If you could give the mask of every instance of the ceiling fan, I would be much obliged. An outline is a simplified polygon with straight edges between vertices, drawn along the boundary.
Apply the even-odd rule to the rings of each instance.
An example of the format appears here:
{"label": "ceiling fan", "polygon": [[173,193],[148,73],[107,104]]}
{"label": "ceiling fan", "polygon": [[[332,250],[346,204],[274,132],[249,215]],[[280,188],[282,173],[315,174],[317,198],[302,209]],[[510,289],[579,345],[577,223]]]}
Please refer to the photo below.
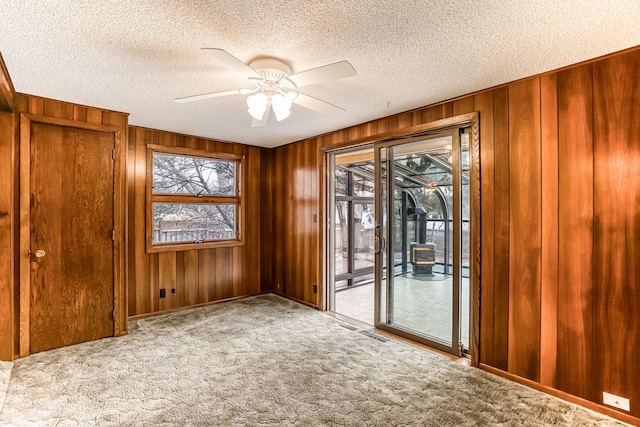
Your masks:
{"label": "ceiling fan", "polygon": [[267,57],[258,58],[247,64],[222,49],[210,48],[203,48],[204,51],[250,80],[256,86],[252,89],[239,89],[208,93],[175,99],[175,102],[183,103],[237,94],[250,95],[247,99],[248,112],[253,118],[252,127],[259,127],[267,124],[270,111],[273,110],[278,121],[284,120],[290,115],[292,104],[294,103],[318,112],[330,111],[337,109],[344,111],[344,109],[335,105],[311,96],[301,93],[298,88],[323,82],[356,76],[356,71],[348,61],[341,61],[293,74],[289,66],[277,58]]}

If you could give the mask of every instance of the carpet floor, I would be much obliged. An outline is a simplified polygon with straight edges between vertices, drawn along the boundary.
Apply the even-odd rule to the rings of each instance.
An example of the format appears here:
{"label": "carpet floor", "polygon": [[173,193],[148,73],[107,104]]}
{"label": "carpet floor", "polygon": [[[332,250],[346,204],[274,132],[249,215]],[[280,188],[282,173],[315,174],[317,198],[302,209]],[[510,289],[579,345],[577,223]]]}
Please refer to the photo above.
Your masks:
{"label": "carpet floor", "polygon": [[464,366],[427,351],[393,340],[377,339],[322,313],[273,295],[265,295],[131,322],[128,336],[100,340],[40,353],[0,366],[0,425],[77,426],[93,425],[108,426],[288,426],[540,426],[557,425],[566,426],[625,425],[610,418],[470,367]]}

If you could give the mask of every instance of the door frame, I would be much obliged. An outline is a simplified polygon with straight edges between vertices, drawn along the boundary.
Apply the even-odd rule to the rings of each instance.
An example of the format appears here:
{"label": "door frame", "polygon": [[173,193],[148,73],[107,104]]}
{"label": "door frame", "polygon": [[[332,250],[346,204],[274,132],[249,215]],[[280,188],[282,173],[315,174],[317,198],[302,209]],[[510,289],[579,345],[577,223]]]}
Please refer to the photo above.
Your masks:
{"label": "door frame", "polygon": [[113,206],[114,228],[113,265],[114,270],[113,297],[113,319],[114,325],[113,336],[127,335],[127,315],[125,279],[126,265],[126,213],[127,209],[126,186],[126,152],[124,146],[126,130],[118,126],[96,124],[30,114],[20,113],[19,156],[19,203],[20,215],[19,238],[19,295],[20,299],[19,328],[19,357],[26,357],[31,353],[30,338],[31,276],[30,256],[31,210],[30,200],[31,184],[31,124],[35,123],[112,133],[114,140],[114,183]]}
{"label": "door frame", "polygon": [[[470,348],[472,366],[479,367],[480,353],[480,294],[481,282],[480,278],[481,254],[480,240],[481,234],[480,201],[481,197],[480,190],[480,112],[472,112],[408,127],[398,130],[394,130],[341,143],[320,147],[323,154],[323,163],[327,174],[324,180],[323,202],[324,212],[327,212],[329,199],[327,192],[329,187],[330,169],[327,163],[328,153],[338,152],[348,148],[352,149],[361,148],[369,144],[422,136],[441,130],[454,127],[470,127],[469,151],[470,159],[470,220],[472,224],[470,242],[472,258],[470,267],[471,307],[470,321],[471,325]],[[328,215],[322,218],[322,252],[324,256],[323,281],[323,287],[325,294],[329,294],[327,287],[329,262],[328,227]],[[325,299],[323,308],[327,306],[329,301]]]}

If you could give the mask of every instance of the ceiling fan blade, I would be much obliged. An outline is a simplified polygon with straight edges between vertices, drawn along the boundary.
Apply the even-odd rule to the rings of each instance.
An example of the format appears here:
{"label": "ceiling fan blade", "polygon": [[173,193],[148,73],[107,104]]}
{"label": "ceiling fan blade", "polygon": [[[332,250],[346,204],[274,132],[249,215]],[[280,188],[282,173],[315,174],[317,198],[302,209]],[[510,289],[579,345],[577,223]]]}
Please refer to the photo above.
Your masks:
{"label": "ceiling fan blade", "polygon": [[318,83],[331,80],[335,80],[355,76],[357,73],[351,64],[346,61],[342,61],[322,66],[288,76],[288,79],[294,83],[297,87],[301,87]]}
{"label": "ceiling fan blade", "polygon": [[175,102],[180,103],[184,103],[212,98],[245,93],[243,89],[238,89],[237,90],[233,90],[209,93],[191,96],[179,98],[174,99]]}
{"label": "ceiling fan blade", "polygon": [[240,60],[226,51],[222,49],[212,48],[202,48],[202,50],[209,54],[221,62],[248,78],[263,78],[256,71]]}
{"label": "ceiling fan blade", "polygon": [[308,95],[299,92],[295,99],[293,99],[293,103],[297,104],[317,112],[328,112],[326,113],[335,112],[336,110],[347,111],[343,108],[327,102]]}
{"label": "ceiling fan blade", "polygon": [[268,121],[269,116],[271,109],[271,105],[269,102],[261,120],[259,120],[253,119],[251,127],[262,127],[266,125]]}

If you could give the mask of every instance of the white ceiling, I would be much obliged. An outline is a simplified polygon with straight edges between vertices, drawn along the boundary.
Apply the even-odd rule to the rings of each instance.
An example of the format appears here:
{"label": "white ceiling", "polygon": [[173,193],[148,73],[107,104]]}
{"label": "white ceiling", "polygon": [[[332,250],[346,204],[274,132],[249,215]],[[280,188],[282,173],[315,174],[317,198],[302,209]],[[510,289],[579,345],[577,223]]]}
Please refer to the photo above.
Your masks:
{"label": "white ceiling", "polygon": [[[130,113],[130,124],[267,147],[277,146],[451,98],[630,47],[640,45],[640,0],[454,0],[446,1],[424,0],[101,0],[1,0],[0,5],[0,50],[18,92]],[[177,105],[172,99],[196,94],[247,87],[247,80],[199,49],[203,47],[222,48],[246,62],[260,56],[276,56],[289,64],[294,73],[341,60],[348,60],[359,74],[355,77],[307,87],[304,92],[347,109],[324,115],[295,105],[289,118],[279,123],[272,119],[266,127],[252,129],[244,94]]]}

